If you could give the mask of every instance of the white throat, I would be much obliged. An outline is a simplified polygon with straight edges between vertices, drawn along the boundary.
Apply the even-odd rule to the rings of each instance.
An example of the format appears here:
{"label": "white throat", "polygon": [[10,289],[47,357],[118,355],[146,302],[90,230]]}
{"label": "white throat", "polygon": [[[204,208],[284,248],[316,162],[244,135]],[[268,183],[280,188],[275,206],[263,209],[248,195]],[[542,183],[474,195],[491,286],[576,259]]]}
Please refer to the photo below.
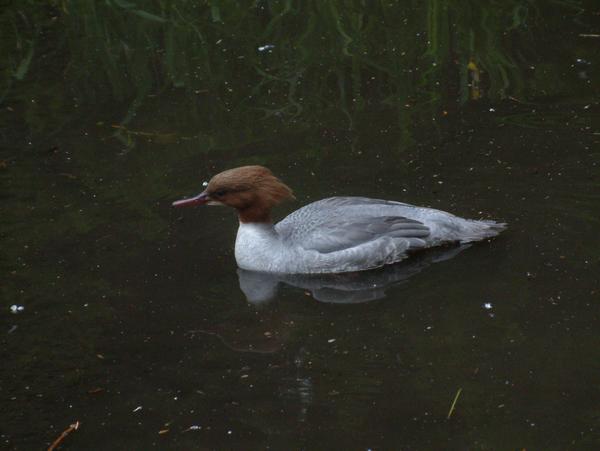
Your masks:
{"label": "white throat", "polygon": [[276,272],[279,265],[279,261],[278,256],[281,256],[282,245],[281,240],[274,227],[273,224],[257,223],[244,223],[240,222],[235,244],[235,256],[238,266],[243,269],[258,271],[265,271]]}

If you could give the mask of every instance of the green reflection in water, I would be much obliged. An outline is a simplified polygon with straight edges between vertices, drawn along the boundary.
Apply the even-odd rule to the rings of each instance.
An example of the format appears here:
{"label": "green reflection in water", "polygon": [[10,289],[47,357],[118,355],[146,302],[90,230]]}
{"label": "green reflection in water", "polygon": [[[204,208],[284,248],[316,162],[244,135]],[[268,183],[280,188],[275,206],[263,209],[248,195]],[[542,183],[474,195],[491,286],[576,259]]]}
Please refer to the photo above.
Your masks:
{"label": "green reflection in water", "polygon": [[[295,127],[333,122],[351,129],[357,127],[366,106],[379,103],[390,107],[408,145],[414,138],[413,125],[424,121],[435,124],[469,100],[484,97],[493,100],[510,97],[523,101],[554,93],[572,94],[575,71],[557,79],[556,74],[586,52],[548,33],[565,26],[565,18],[586,22],[585,1],[454,1],[430,0],[423,2],[262,1],[243,4],[229,1],[198,2],[168,1],[135,2],[119,0],[100,2],[91,0],[42,2],[31,0],[11,3],[0,16],[1,29],[12,30],[0,44],[8,60],[0,76],[2,99],[10,103],[20,100],[31,130],[55,128],[74,96],[77,104],[123,103],[117,122],[128,126],[142,105],[152,105],[152,98],[175,88],[178,100],[186,105],[187,116],[181,120],[182,128],[195,127],[207,133],[226,126],[244,127],[250,118],[286,118]],[[58,116],[54,121],[38,115],[36,107],[24,101],[36,91]],[[132,136],[117,129],[116,136],[128,146],[133,146]],[[541,38],[548,40],[547,50],[535,44]],[[35,81],[37,88],[25,83]]]}

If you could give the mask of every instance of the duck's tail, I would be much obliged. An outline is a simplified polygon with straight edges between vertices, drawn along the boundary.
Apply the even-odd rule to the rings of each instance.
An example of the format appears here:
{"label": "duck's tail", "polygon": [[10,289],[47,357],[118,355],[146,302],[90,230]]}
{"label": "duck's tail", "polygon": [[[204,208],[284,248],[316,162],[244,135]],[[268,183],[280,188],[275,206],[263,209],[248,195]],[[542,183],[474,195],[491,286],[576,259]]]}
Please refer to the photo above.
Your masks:
{"label": "duck's tail", "polygon": [[464,232],[465,233],[461,236],[460,243],[465,243],[482,240],[487,238],[491,238],[496,236],[507,228],[507,223],[502,222],[502,223],[491,220],[468,220]]}

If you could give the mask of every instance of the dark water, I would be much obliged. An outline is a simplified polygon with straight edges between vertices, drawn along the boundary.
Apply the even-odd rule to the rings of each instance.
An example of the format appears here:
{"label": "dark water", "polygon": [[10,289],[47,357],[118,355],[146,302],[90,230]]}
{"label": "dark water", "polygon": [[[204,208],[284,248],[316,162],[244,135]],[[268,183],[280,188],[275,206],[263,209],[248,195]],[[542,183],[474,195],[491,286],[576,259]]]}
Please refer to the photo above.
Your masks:
{"label": "dark water", "polygon": [[[64,449],[597,449],[600,444],[600,71],[600,9],[596,1],[416,2],[298,2],[66,1],[38,2],[7,2],[0,15],[3,61],[0,75],[1,295],[0,439],[7,450],[45,449],[74,421],[81,425],[61,442]],[[497,240],[426,253],[400,265],[365,274],[319,279],[289,278],[267,279],[237,272],[232,250],[237,224],[234,212],[213,207],[173,211],[171,201],[200,191],[202,182],[219,170],[250,163],[267,165],[294,189],[299,201],[277,210],[279,217],[307,202],[332,195],[364,195],[432,206],[464,216],[506,220],[511,226]]]}

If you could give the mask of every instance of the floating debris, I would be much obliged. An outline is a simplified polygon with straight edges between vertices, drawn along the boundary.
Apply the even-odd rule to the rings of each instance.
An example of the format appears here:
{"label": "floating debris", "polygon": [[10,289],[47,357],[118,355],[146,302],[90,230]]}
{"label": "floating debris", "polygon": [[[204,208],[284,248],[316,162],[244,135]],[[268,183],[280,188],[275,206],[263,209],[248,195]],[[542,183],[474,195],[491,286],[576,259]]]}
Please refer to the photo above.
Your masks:
{"label": "floating debris", "polygon": [[483,308],[487,310],[489,310],[493,308],[493,307],[492,303],[488,302],[487,302],[483,304]]}
{"label": "floating debris", "polygon": [[462,388],[459,388],[456,394],[452,403],[449,411],[447,417],[447,419],[450,419],[452,414],[454,410],[458,399],[462,391]]}
{"label": "floating debris", "polygon": [[142,410],[143,407],[141,406],[136,407],[133,411],[133,413],[137,412],[141,410]]}
{"label": "floating debris", "polygon": [[21,312],[24,311],[24,306],[14,304],[10,306],[10,309],[11,313],[16,314]]}
{"label": "floating debris", "polygon": [[72,424],[64,431],[61,434],[50,446],[47,451],[52,451],[57,448],[66,437],[73,431],[77,430],[80,426],[80,422],[76,420],[76,422]]}
{"label": "floating debris", "polygon": [[267,45],[259,46],[258,49],[259,52],[270,51],[274,49],[276,45],[268,44]]}

